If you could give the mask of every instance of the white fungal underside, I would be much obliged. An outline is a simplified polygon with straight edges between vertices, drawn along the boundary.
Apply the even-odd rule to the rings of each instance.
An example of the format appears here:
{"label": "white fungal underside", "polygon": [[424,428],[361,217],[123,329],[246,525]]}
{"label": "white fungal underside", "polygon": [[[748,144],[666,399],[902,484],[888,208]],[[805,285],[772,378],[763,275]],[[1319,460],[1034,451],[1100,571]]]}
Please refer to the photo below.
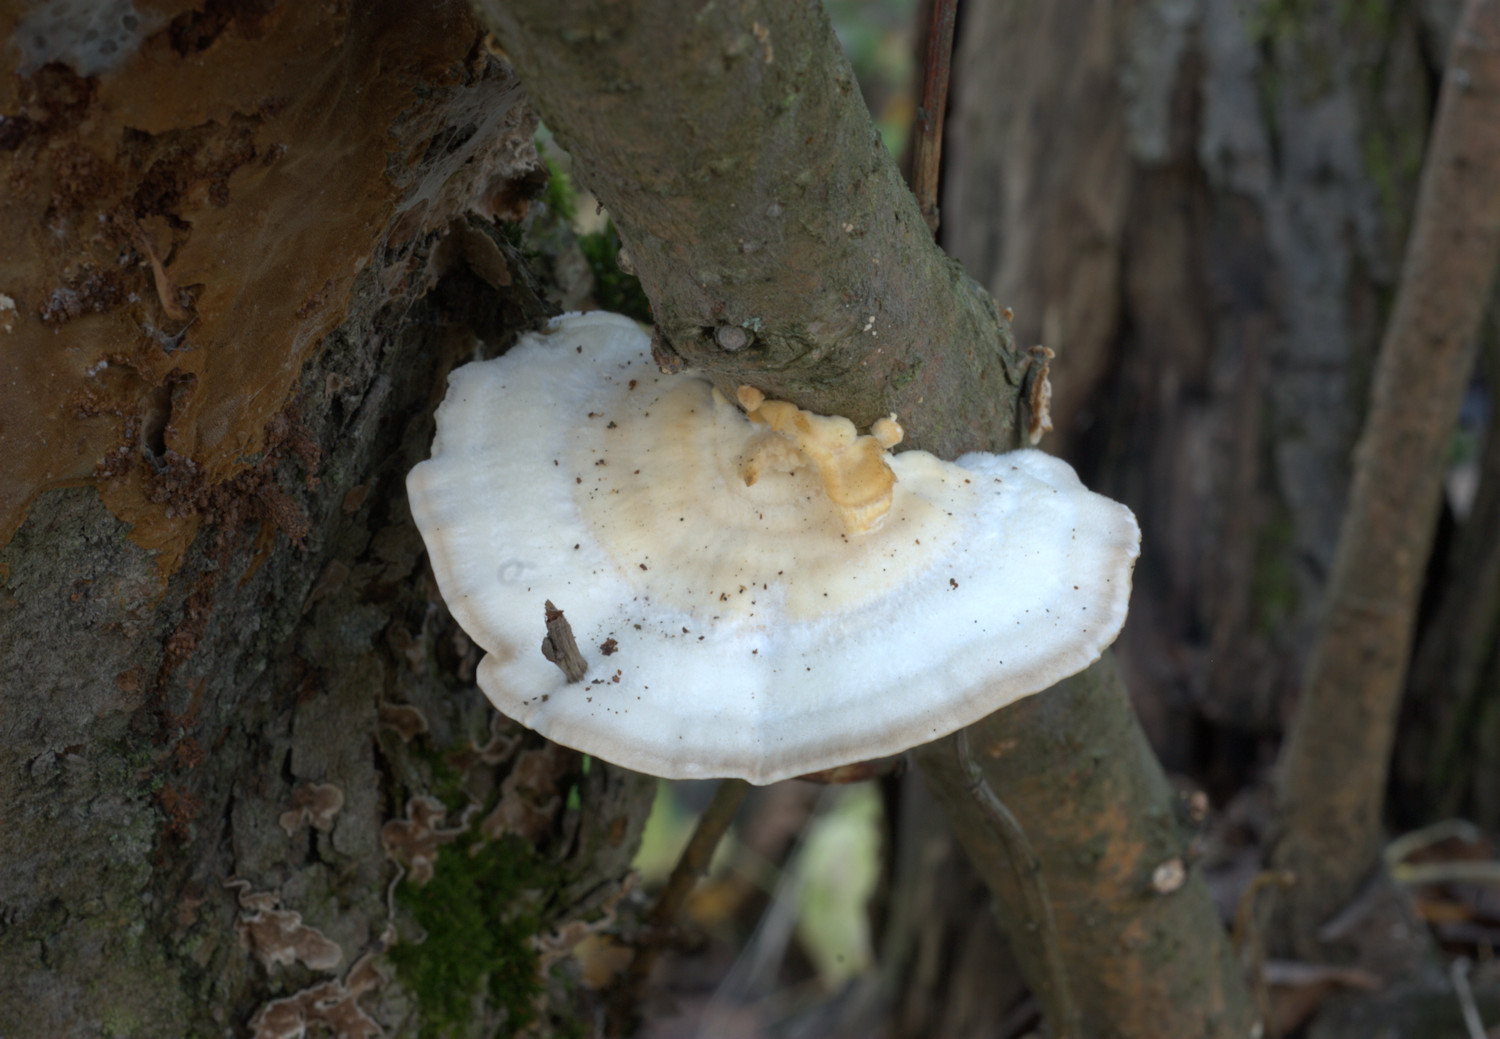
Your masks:
{"label": "white fungal underside", "polygon": [[[458,622],[484,651],[478,682],[499,710],[554,740],[632,769],[673,778],[739,776],[761,783],[905,750],[954,730],[1086,667],[1113,641],[1126,615],[1139,529],[1127,508],[1086,490],[1066,464],[1036,451],[967,456],[949,464],[917,451],[891,457],[897,481],[891,513],[873,534],[848,536],[811,472],[769,473],[748,488],[738,474],[742,456],[763,432],[695,375],[662,376],[650,359],[647,335],[624,317],[595,313],[557,318],[549,333],[524,337],[505,357],[457,369],[439,414],[432,455],[408,479],[413,514],[429,549],[440,590]],[[591,670],[572,686],[541,653],[544,599],[564,610]]]}

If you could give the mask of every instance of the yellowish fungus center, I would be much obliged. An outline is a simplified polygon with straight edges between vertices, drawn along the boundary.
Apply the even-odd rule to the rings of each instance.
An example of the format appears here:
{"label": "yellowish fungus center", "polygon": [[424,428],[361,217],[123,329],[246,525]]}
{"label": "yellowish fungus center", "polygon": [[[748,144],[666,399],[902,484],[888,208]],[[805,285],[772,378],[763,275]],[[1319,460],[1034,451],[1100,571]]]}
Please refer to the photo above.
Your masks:
{"label": "yellowish fungus center", "polygon": [[887,461],[887,449],[900,442],[904,434],[894,415],[876,421],[870,435],[860,436],[851,420],[840,416],[823,416],[798,408],[790,402],[767,400],[762,392],[745,384],[736,395],[751,421],[768,426],[771,431],[752,442],[741,463],[740,471],[746,485],[752,487],[764,472],[794,472],[809,463],[814,467],[848,534],[863,534],[878,528],[890,510],[896,477]]}

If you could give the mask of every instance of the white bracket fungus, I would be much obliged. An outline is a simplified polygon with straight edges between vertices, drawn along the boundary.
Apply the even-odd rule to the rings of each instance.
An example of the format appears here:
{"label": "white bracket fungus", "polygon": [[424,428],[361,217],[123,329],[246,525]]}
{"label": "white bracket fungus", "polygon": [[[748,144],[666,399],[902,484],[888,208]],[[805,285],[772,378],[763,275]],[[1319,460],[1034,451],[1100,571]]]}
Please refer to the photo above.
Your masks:
{"label": "white bracket fungus", "polygon": [[[847,420],[814,416],[751,391],[740,394],[748,415],[695,374],[663,375],[651,358],[649,337],[623,316],[592,313],[563,316],[497,359],[456,369],[438,416],[432,456],[408,477],[412,511],[429,550],[440,590],[463,630],[485,651],[477,681],[500,711],[562,744],[637,770],[673,778],[740,776],[758,784],[892,753],[938,738],[1085,668],[1113,641],[1124,621],[1140,532],[1128,508],[1085,490],[1067,464],[1036,451],[967,455],[950,464],[921,451],[887,454],[901,434],[893,419],[860,438]],[[563,608],[590,670],[572,683],[539,651],[547,599]]]}

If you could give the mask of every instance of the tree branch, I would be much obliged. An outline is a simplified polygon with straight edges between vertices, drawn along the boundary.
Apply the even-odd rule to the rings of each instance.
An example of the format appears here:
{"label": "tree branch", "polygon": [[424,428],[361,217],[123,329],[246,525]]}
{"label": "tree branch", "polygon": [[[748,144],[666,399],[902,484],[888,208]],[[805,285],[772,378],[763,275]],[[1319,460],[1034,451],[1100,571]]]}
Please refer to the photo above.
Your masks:
{"label": "tree branch", "polygon": [[1469,0],[1455,36],[1418,197],[1417,208],[1393,313],[1383,342],[1330,582],[1325,615],[1302,688],[1302,698],[1282,752],[1276,792],[1280,834],[1271,861],[1298,876],[1282,919],[1300,956],[1317,953],[1316,928],[1348,900],[1379,860],[1384,797],[1398,710],[1407,672],[1415,614],[1436,525],[1446,456],[1465,388],[1474,370],[1479,330],[1500,255],[1500,0]]}
{"label": "tree branch", "polygon": [[[652,304],[664,343],[730,390],[743,382],[816,411],[846,415],[862,426],[895,410],[913,445],[950,458],[967,450],[1016,448],[1022,360],[994,301],[933,243],[916,203],[873,130],[850,71],[820,5],[759,0],[719,6],[670,1],[475,0],[561,144],[571,151],[581,177],[609,209]],[[1069,980],[1083,1035],[1232,1037],[1249,1034],[1253,1018],[1216,915],[1197,876],[1171,895],[1157,895],[1149,885],[1154,868],[1184,852],[1170,789],[1147,745],[1111,663],[1105,662],[1057,688],[999,712],[970,729],[980,781],[941,743],[915,755],[989,885],[1035,991],[1057,993],[1049,961]],[[1036,948],[1032,908],[1041,889],[1053,893],[1060,935],[1055,958]],[[1037,889],[1025,891],[1006,854],[1018,831],[1038,852]],[[1016,816],[1014,832],[976,797],[974,790],[1002,791]],[[1071,1015],[1056,999],[1047,1009],[1060,1029]]]}
{"label": "tree branch", "polygon": [[[998,913],[1029,984],[1042,1002],[1050,1026],[1060,1034],[1133,1037],[1188,1036],[1221,1039],[1250,1035],[1254,1011],[1201,876],[1191,870],[1182,886],[1162,894],[1152,883],[1158,867],[1176,860],[1189,862],[1190,824],[1139,727],[1110,655],[1086,671],[992,715],[959,734],[912,752],[983,878],[996,897]],[[971,746],[969,756],[1023,827],[1040,870],[1015,859],[1027,852],[983,798],[972,797],[973,774],[953,745],[963,739]],[[1035,906],[1037,886],[1050,897],[1053,927]]]}
{"label": "tree branch", "polygon": [[[933,243],[920,211],[870,122],[852,72],[820,5],[761,0],[731,5],[476,0],[556,138],[571,154],[581,178],[608,207],[668,346],[730,393],[744,382],[818,412],[845,415],[862,427],[895,410],[907,432],[907,443],[947,457],[1011,440],[1020,361],[993,299]],[[717,335],[727,327],[747,335]]]}
{"label": "tree branch", "polygon": [[719,844],[730,827],[749,791],[751,785],[740,779],[721,780],[710,803],[701,815],[666,884],[645,918],[647,930],[612,1002],[617,1024],[623,1027],[635,1018],[641,994],[660,955],[669,938],[669,930],[676,927],[684,906],[698,883],[707,873]]}

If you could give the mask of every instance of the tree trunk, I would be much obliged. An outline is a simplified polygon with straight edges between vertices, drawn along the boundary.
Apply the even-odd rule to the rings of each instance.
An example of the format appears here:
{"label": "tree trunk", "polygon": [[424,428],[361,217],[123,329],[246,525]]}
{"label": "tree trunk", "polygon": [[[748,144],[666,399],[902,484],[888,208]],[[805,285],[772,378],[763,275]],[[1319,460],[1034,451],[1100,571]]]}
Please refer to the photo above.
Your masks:
{"label": "tree trunk", "polygon": [[[1394,285],[1446,30],[1428,31],[1411,5],[1367,7],[1141,0],[1134,3],[987,4],[970,7],[963,22],[947,193],[944,243],[1004,303],[1014,307],[1018,342],[1053,347],[1055,450],[1074,461],[1087,481],[1131,505],[1142,523],[1144,547],[1130,621],[1118,645],[1121,667],[1154,740],[1176,769],[1202,774],[1219,795],[1242,786],[1264,757],[1259,740],[1276,732],[1287,715],[1316,625],[1348,482],[1347,464],[1366,395],[1368,373]],[[1201,717],[1216,724],[1205,744]]]}
{"label": "tree trunk", "polygon": [[[1054,347],[1056,445],[1096,484],[1130,504],[1142,522],[1144,549],[1131,616],[1117,652],[1149,731],[1174,768],[1204,778],[1221,798],[1259,780],[1293,707],[1320,623],[1350,480],[1348,463],[1365,411],[1377,347],[1392,306],[1431,119],[1460,4],[1358,5],[1141,1],[1129,4],[975,4],[965,16],[950,138],[954,148],[944,204],[944,242],[1015,314],[1017,341]],[[1461,779],[1449,804],[1472,812],[1491,798],[1466,777],[1485,775],[1484,734],[1500,714],[1488,675],[1500,630],[1493,575],[1494,454],[1486,452],[1486,490],[1440,583],[1425,592],[1436,608],[1422,620],[1429,651],[1419,664],[1412,718],[1434,711],[1437,690],[1459,690],[1432,741],[1407,747],[1411,779],[1434,769],[1433,741],[1445,748],[1444,768]],[[1336,811],[1302,827],[1324,841],[1311,857],[1340,873],[1343,894],[1369,870],[1380,826],[1390,722],[1387,708],[1357,717],[1347,707],[1308,716],[1297,797],[1316,800],[1360,772],[1361,839],[1331,847]],[[1339,901],[1325,896],[1299,914],[1304,934]],[[1352,669],[1326,669],[1329,687],[1359,684]],[[1417,467],[1430,486],[1445,465],[1439,452]],[[1420,589],[1426,553],[1402,561]],[[1415,822],[1443,810],[1430,801],[1412,809]],[[1357,749],[1334,764],[1330,740]],[[1410,494],[1400,507],[1421,511]]]}
{"label": "tree trunk", "polygon": [[1280,761],[1276,789],[1280,834],[1272,860],[1299,878],[1290,892],[1287,928],[1304,956],[1316,953],[1319,926],[1343,907],[1378,864],[1384,837],[1383,809],[1400,704],[1406,681],[1419,601],[1441,506],[1443,477],[1464,394],[1474,370],[1481,328],[1500,260],[1500,0],[1468,0],[1456,36],[1423,176],[1395,307],[1383,341],[1321,627]]}
{"label": "tree trunk", "polygon": [[[896,410],[915,445],[951,458],[962,450],[1015,447],[1021,361],[992,301],[936,250],[894,164],[878,144],[826,19],[816,6],[761,3],[700,9],[687,3],[611,4],[503,3],[479,3],[554,132],[614,219],[652,303],[662,344],[731,387],[743,380],[817,410],[847,414],[859,424]],[[1107,662],[1061,688],[1000,712],[975,728],[970,741],[980,750],[957,768],[947,743],[918,754],[930,782],[997,893],[1002,916],[1013,937],[1044,927],[1037,875],[1066,894],[1057,919],[1082,930],[1053,945],[1053,956],[1021,954],[1029,982],[1045,998],[1056,1034],[1093,1034],[1107,1027],[1122,1035],[1245,1035],[1253,1015],[1201,882],[1177,878],[1152,894],[1156,867],[1183,864],[1184,835],[1174,822],[1173,798]],[[971,763],[993,788],[1024,805],[1020,821],[1040,851],[1041,867],[998,855],[991,802],[976,798]],[[1087,789],[1089,811],[1070,811],[1069,798]],[[1116,960],[1099,979],[1101,943]],[[1086,745],[1088,767],[1081,771],[1073,754]],[[1155,972],[1158,984],[1136,984]]]}
{"label": "tree trunk", "polygon": [[[1493,534],[1500,526],[1500,423],[1492,416],[1476,464],[1479,474],[1471,507],[1451,545],[1429,624],[1425,626],[1412,666],[1412,692],[1400,728],[1420,735],[1403,746],[1396,766],[1409,817],[1467,818],[1488,831],[1500,830],[1500,776],[1492,749],[1500,744],[1500,542]],[[1500,336],[1492,323],[1484,372],[1487,386],[1500,386]]]}
{"label": "tree trunk", "polygon": [[0,1031],[9,1039],[93,1036],[417,1034],[458,1020],[458,1035],[488,1035],[540,1016],[592,1013],[586,989],[548,1005],[546,985],[577,987],[565,954],[618,891],[651,799],[651,781],[574,756],[500,722],[471,682],[477,653],[442,610],[405,504],[404,474],[427,450],[447,370],[546,312],[524,261],[493,220],[518,218],[542,179],[531,144],[535,123],[509,70],[481,47],[482,32],[464,7],[387,1],[352,5],[162,5],[103,26],[105,47],[45,4],[5,9],[24,52],[0,83],[0,341],[0,447],[6,460],[0,558]]}

